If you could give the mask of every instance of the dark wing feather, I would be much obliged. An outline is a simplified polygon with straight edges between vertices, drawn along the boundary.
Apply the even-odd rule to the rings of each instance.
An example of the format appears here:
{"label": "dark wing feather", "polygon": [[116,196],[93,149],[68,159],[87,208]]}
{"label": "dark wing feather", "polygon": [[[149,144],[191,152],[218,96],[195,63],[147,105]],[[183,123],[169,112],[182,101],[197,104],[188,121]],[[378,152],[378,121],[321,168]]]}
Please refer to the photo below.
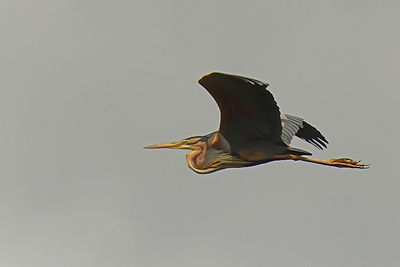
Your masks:
{"label": "dark wing feather", "polygon": [[230,143],[232,151],[238,151],[247,143],[260,139],[267,140],[281,145],[282,141],[280,137],[282,129],[279,109],[271,93],[266,88],[268,84],[249,78],[239,76],[220,73],[211,73],[202,77],[198,82],[212,95],[219,107],[221,114],[220,126],[219,131]]}
{"label": "dark wing feather", "polygon": [[328,142],[326,139],[316,128],[304,121],[303,122],[303,127],[299,129],[295,135],[300,138],[312,144],[320,149],[323,149],[323,147],[327,147]]}

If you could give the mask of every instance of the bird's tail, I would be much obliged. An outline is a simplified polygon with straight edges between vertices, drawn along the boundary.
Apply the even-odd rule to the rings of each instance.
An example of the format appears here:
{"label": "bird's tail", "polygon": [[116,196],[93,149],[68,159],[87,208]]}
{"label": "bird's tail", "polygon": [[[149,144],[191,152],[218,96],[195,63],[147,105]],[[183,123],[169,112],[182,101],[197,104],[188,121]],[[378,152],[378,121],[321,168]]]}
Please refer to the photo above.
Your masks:
{"label": "bird's tail", "polygon": [[301,149],[292,147],[288,147],[288,149],[289,153],[297,155],[311,155],[313,154],[309,152]]}

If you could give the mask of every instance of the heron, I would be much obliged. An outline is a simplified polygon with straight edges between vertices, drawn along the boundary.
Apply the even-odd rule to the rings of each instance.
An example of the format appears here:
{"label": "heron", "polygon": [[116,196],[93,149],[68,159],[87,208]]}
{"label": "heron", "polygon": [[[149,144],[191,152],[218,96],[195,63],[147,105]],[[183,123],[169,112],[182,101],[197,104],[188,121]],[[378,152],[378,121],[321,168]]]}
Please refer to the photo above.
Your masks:
{"label": "heron", "polygon": [[313,154],[309,152],[289,145],[294,136],[302,139],[320,149],[326,148],[328,143],[325,137],[313,126],[300,117],[280,112],[279,108],[272,94],[267,88],[269,84],[252,78],[217,72],[212,72],[200,78],[197,82],[208,91],[217,103],[220,111],[220,123],[218,131],[213,132],[204,136],[194,136],[175,142],[148,146],[144,148],[151,149],[167,148],[174,149],[190,149],[186,156],[188,167],[200,174],[206,174],[228,168],[238,168],[252,166],[275,161],[287,160],[302,161],[335,167],[364,169],[368,168],[368,164],[347,158],[336,158],[324,160],[307,157]]}

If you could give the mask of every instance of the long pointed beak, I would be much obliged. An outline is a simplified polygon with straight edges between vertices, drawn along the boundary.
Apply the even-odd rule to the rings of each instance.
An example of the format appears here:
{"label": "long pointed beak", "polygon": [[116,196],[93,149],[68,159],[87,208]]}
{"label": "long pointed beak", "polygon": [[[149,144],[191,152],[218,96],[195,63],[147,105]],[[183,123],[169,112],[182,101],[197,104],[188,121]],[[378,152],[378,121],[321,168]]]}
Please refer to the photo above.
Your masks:
{"label": "long pointed beak", "polygon": [[147,146],[143,148],[147,149],[157,149],[162,148],[179,149],[188,149],[189,147],[185,144],[183,140],[181,141],[175,142],[163,144],[153,145]]}

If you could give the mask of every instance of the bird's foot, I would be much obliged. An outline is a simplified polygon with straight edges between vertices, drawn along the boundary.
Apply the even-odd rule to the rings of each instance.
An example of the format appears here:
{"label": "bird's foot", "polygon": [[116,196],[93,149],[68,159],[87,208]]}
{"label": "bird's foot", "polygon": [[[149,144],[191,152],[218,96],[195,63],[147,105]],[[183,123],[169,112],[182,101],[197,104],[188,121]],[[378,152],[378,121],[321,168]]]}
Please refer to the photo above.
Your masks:
{"label": "bird's foot", "polygon": [[358,160],[354,160],[347,158],[340,158],[336,159],[330,159],[329,162],[330,165],[343,168],[354,168],[365,169],[369,168],[369,166],[371,165],[362,163]]}

